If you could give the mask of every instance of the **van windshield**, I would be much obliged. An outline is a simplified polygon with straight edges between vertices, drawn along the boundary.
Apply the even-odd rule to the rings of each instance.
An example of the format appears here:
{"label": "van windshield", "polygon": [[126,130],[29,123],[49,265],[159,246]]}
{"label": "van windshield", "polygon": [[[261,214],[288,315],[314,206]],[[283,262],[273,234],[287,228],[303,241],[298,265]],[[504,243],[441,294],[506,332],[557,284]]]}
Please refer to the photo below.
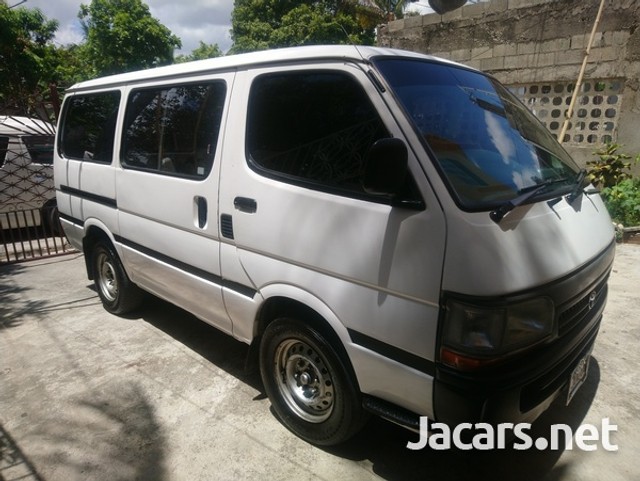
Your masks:
{"label": "van windshield", "polygon": [[456,200],[462,208],[469,210],[483,210],[495,207],[541,185],[554,186],[548,189],[540,189],[540,193],[557,195],[571,190],[579,171],[578,167],[550,133],[520,101],[496,80],[477,72],[454,66],[412,59],[378,58],[374,62],[387,81],[423,140],[435,155],[440,170]]}

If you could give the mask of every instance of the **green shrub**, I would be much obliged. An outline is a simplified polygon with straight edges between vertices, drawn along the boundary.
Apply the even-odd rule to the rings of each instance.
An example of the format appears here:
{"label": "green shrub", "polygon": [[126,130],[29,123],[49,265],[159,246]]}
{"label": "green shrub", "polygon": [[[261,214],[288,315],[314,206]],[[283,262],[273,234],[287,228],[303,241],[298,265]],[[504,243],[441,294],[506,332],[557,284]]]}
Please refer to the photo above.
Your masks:
{"label": "green shrub", "polygon": [[610,187],[606,187],[602,189],[602,196],[610,214],[616,224],[621,224],[627,227],[640,225],[640,179],[628,178]]}
{"label": "green shrub", "polygon": [[[632,157],[625,153],[617,152],[623,145],[612,143],[608,143],[599,150],[592,153],[598,157],[598,160],[587,161],[587,173],[591,182],[595,185],[604,188],[610,188],[631,177],[631,171]],[[640,154],[635,158],[635,162],[640,161]]]}

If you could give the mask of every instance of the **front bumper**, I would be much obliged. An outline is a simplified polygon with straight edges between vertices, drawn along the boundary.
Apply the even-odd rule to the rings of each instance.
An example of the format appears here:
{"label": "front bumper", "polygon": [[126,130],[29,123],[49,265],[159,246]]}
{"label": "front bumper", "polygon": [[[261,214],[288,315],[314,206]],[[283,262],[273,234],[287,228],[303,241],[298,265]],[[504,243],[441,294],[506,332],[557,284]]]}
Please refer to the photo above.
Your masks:
{"label": "front bumper", "polygon": [[607,282],[613,261],[615,246],[614,242],[589,263],[561,280],[536,289],[526,294],[552,297],[556,309],[556,334],[552,340],[494,366],[475,372],[462,372],[440,363],[437,364],[434,386],[434,408],[436,421],[452,424],[486,422],[494,424],[507,423],[533,422],[566,388],[572,372],[578,364],[592,349],[598,332],[607,298]]}

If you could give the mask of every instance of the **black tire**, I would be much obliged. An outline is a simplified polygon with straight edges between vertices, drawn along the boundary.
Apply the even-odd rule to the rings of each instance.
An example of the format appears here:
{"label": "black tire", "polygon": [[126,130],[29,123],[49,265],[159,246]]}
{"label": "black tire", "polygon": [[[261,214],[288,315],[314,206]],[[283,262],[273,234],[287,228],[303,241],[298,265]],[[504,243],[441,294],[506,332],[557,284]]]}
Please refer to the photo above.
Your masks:
{"label": "black tire", "polygon": [[362,427],[366,418],[362,408],[361,397],[343,362],[323,335],[309,326],[297,320],[283,318],[272,321],[265,330],[260,347],[260,370],[265,389],[276,415],[285,426],[299,437],[313,444],[327,446],[338,444],[347,440]]}
{"label": "black tire", "polygon": [[116,253],[111,245],[101,241],[96,244],[92,252],[91,263],[93,277],[96,289],[105,309],[109,312],[117,315],[121,315],[130,312],[140,306],[143,298],[143,292],[134,284],[129,279]]}
{"label": "black tire", "polygon": [[41,210],[41,217],[46,233],[54,236],[58,236],[62,235],[62,231],[59,218],[59,213],[56,202],[52,202],[44,206]]}

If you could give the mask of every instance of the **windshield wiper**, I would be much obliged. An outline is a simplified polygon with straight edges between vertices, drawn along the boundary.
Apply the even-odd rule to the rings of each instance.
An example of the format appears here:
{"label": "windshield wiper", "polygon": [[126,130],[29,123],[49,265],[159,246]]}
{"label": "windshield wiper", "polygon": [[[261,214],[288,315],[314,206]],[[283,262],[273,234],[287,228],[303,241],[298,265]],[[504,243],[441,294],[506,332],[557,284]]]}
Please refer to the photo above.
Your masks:
{"label": "windshield wiper", "polygon": [[495,223],[499,224],[506,214],[515,208],[523,204],[552,185],[569,181],[567,178],[559,178],[550,180],[537,184],[523,188],[518,191],[518,196],[504,203],[489,213],[490,217]]}
{"label": "windshield wiper", "polygon": [[491,112],[495,114],[506,118],[507,114],[505,109],[501,105],[497,105],[493,103],[478,97],[474,92],[478,92],[497,97],[497,95],[494,95],[490,92],[483,91],[466,87],[458,86],[468,97],[470,101],[471,101],[483,109]]}
{"label": "windshield wiper", "polygon": [[588,184],[588,182],[585,183],[587,173],[585,169],[581,169],[576,178],[574,187],[567,197],[567,201],[571,204],[576,199],[583,193],[592,194],[601,192],[598,189],[594,188],[585,191],[585,188]]}
{"label": "windshield wiper", "polygon": [[505,109],[500,106],[487,101],[476,97],[470,94],[469,99],[483,109],[491,112],[502,117],[506,118],[507,115]]}

